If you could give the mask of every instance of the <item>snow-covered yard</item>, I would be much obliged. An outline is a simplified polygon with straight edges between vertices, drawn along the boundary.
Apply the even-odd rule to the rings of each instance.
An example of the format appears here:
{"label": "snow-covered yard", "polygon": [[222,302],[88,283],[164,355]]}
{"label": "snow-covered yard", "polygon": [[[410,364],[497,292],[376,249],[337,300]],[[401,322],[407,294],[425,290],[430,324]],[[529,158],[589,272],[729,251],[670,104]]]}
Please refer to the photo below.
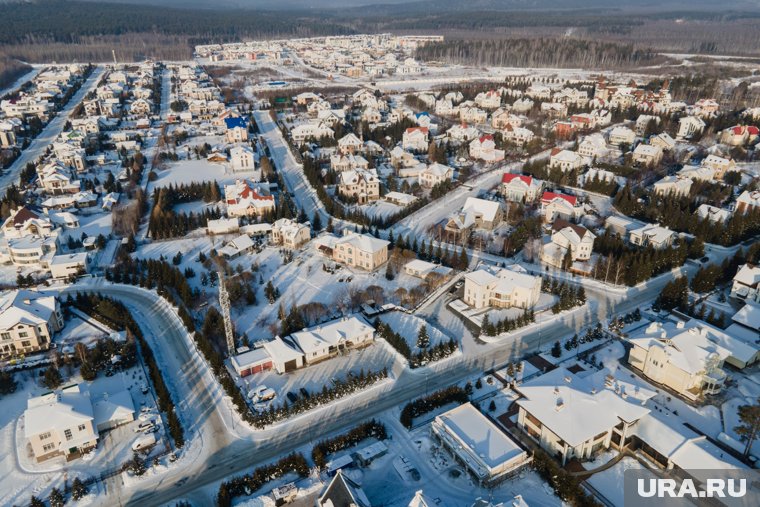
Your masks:
{"label": "snow-covered yard", "polygon": [[[587,480],[589,484],[615,506],[620,507],[624,506],[624,494],[623,481],[625,470],[646,470],[643,465],[633,458],[625,456],[622,460],[610,468],[594,475]],[[653,473],[649,472],[652,478],[656,477]]]}
{"label": "snow-covered yard", "polygon": [[452,337],[430,324],[420,317],[399,311],[393,311],[381,315],[380,320],[386,324],[390,325],[392,329],[406,339],[413,353],[419,352],[417,345],[418,334],[422,326],[426,326],[427,332],[430,339],[430,346],[435,345],[439,343],[447,341]]}

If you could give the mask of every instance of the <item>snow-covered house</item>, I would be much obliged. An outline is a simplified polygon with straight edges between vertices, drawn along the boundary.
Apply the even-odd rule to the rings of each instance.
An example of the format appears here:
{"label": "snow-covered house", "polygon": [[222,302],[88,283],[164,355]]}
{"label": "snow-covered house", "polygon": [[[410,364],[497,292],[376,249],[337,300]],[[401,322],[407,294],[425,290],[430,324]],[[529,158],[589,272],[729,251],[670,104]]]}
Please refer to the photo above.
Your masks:
{"label": "snow-covered house", "polygon": [[737,197],[735,205],[736,213],[744,214],[756,211],[756,210],[760,209],[760,191],[755,191],[745,190]]}
{"label": "snow-covered house", "polygon": [[695,116],[686,116],[679,119],[679,126],[677,134],[677,139],[687,139],[702,133],[706,125],[704,121],[700,118]]}
{"label": "snow-covered house", "polygon": [[622,145],[626,145],[630,146],[634,143],[636,136],[635,132],[629,128],[622,126],[617,126],[610,131],[608,136],[609,144],[618,147]]}
{"label": "snow-covered house", "polygon": [[681,170],[676,173],[676,177],[683,179],[689,179],[693,181],[704,181],[708,182],[714,180],[716,175],[715,170],[709,167],[703,166],[684,166]]}
{"label": "snow-covered house", "polygon": [[318,237],[314,242],[315,247],[321,252],[327,255],[337,262],[369,271],[373,271],[387,262],[388,258],[388,248],[389,242],[366,234],[360,234],[345,230],[343,236],[339,237],[328,234]]}
{"label": "snow-covered house", "polygon": [[562,219],[556,219],[552,225],[551,241],[543,246],[541,254],[541,260],[546,263],[557,268],[562,268],[565,259],[569,252],[571,262],[581,261],[582,262],[588,261],[591,257],[594,241],[596,237],[592,232],[582,226],[574,224]]}
{"label": "snow-covered house", "polygon": [[447,165],[441,164],[436,162],[428,166],[421,171],[418,176],[418,181],[421,187],[431,188],[437,184],[451,180],[453,176],[453,169]]}
{"label": "snow-covered house", "polygon": [[479,410],[468,402],[437,416],[431,425],[431,433],[440,442],[442,446],[456,457],[458,462],[462,463],[477,482],[483,486],[494,484],[517,473],[532,461],[525,449],[511,438]]}
{"label": "snow-covered house", "polygon": [[484,109],[498,109],[501,105],[501,94],[496,90],[488,90],[490,91],[478,93],[475,98],[474,101],[477,106]]}
{"label": "snow-covered house", "polygon": [[[644,405],[645,401],[655,395],[653,391],[637,388],[606,374],[606,369],[583,378],[562,367],[560,367],[521,384],[515,388],[522,397],[516,403],[518,407],[517,426],[550,454],[558,456],[563,465],[572,458],[587,459],[602,451],[611,447],[618,449],[622,448],[636,423],[650,412]],[[606,378],[600,379],[603,374]]]}
{"label": "snow-covered house", "polygon": [[339,173],[338,191],[341,196],[348,198],[355,199],[360,205],[380,198],[379,180],[376,169],[361,169],[357,168]]}
{"label": "snow-covered house", "polygon": [[701,219],[706,220],[718,224],[724,223],[733,215],[729,210],[720,208],[707,204],[701,204],[694,213]]}
{"label": "snow-covered house", "polygon": [[659,146],[643,144],[639,144],[634,150],[632,154],[632,160],[637,163],[650,167],[658,165],[662,160],[663,154],[662,150]]}
{"label": "snow-covered house", "polygon": [[675,140],[666,132],[664,132],[659,134],[651,136],[649,139],[649,145],[658,147],[664,151],[672,150],[676,144]]}
{"label": "snow-covered house", "polygon": [[236,145],[230,149],[230,162],[233,172],[249,172],[255,170],[255,162],[253,150],[247,146],[241,145]]}
{"label": "snow-covered house", "polygon": [[355,154],[361,150],[363,146],[363,142],[353,133],[349,133],[344,136],[338,140],[338,151],[342,154]]}
{"label": "snow-covered house", "polygon": [[255,245],[250,236],[246,234],[242,234],[228,242],[217,252],[229,261],[247,253],[251,253],[254,249]]}
{"label": "snow-covered house", "polygon": [[480,136],[480,132],[476,127],[469,126],[465,123],[457,123],[446,132],[446,136],[452,141],[457,143],[464,142],[468,142]]}
{"label": "snow-covered house", "polygon": [[303,353],[305,364],[312,364],[333,356],[344,351],[371,343],[374,338],[375,329],[357,315],[352,315],[298,331],[286,337],[284,341]]}
{"label": "snow-covered house", "polygon": [[24,355],[49,349],[54,333],[63,329],[63,318],[57,298],[53,296],[46,296],[35,291],[25,290],[14,290],[4,293],[0,298],[0,357]]}
{"label": "snow-covered house", "polygon": [[402,148],[405,150],[409,150],[415,152],[423,152],[428,150],[428,137],[429,129],[422,127],[412,127],[406,129],[402,137]]}
{"label": "snow-covered house", "polygon": [[337,172],[346,171],[354,169],[360,169],[365,170],[369,168],[369,163],[363,156],[350,154],[333,153],[330,158],[330,163],[331,169]]}
{"label": "snow-covered house", "polygon": [[77,384],[41,396],[29,399],[24,414],[24,433],[37,463],[56,456],[64,455],[68,460],[97,446],[98,436],[92,404],[88,392],[81,390]]}
{"label": "snow-covered house", "polygon": [[520,145],[531,142],[535,138],[535,134],[530,130],[526,128],[508,124],[504,127],[503,132],[504,140],[513,143]]}
{"label": "snow-covered house", "polygon": [[347,476],[343,474],[339,469],[336,474],[316,501],[316,507],[335,507],[339,506],[358,507],[372,507],[366,495],[359,485]]}
{"label": "snow-covered house", "polygon": [[731,290],[731,296],[735,298],[742,299],[746,301],[752,301],[760,303],[760,267],[748,263],[741,266],[734,277]]}
{"label": "snow-covered house", "polygon": [[487,123],[488,113],[480,108],[471,106],[459,106],[459,118],[461,122],[471,123],[475,124],[482,125]]}
{"label": "snow-covered house", "polygon": [[327,123],[321,122],[310,122],[298,125],[291,130],[291,135],[294,142],[299,145],[311,139],[319,139],[324,137],[333,138],[334,136],[334,132]]}
{"label": "snow-covered house", "polygon": [[708,168],[714,171],[714,178],[719,180],[724,178],[726,172],[737,170],[736,165],[734,160],[721,157],[710,154],[701,163],[702,167]]}
{"label": "snow-covered house", "polygon": [[469,153],[470,157],[483,160],[487,162],[498,162],[504,159],[505,155],[505,151],[496,149],[496,145],[492,135],[488,134],[480,137],[471,141],[469,145]]}
{"label": "snow-covered house", "polygon": [[721,135],[721,143],[733,146],[741,146],[755,142],[760,134],[760,130],[757,126],[737,125],[724,130]]}
{"label": "snow-covered house", "polygon": [[472,197],[468,197],[465,202],[461,210],[447,219],[444,227],[444,231],[451,241],[457,241],[473,229],[480,229],[491,230],[498,225],[501,221],[503,213],[500,203]]}
{"label": "snow-covered house", "polygon": [[225,185],[225,202],[227,205],[227,213],[230,217],[253,216],[261,216],[275,211],[275,201],[273,196],[269,192],[265,185],[258,185],[246,180],[238,180],[233,184]]}
{"label": "snow-covered house", "polygon": [[538,302],[540,296],[541,278],[528,274],[519,268],[512,269],[499,268],[481,269],[465,274],[464,295],[463,299],[466,304],[477,309],[489,307],[504,308],[510,308],[514,307],[528,309],[534,307]]}
{"label": "snow-covered house", "polygon": [[679,322],[675,329],[669,331],[661,322],[652,322],[645,330],[634,333],[626,338],[632,346],[628,360],[630,364],[650,379],[669,388],[690,400],[695,400],[705,394],[717,394],[722,388],[726,375],[721,368],[730,353],[715,341],[709,339],[707,328],[697,326],[686,329],[683,322]]}
{"label": "snow-covered house", "polygon": [[652,185],[655,193],[663,195],[688,196],[693,183],[692,179],[675,176],[666,176]]}
{"label": "snow-covered house", "polygon": [[672,246],[673,242],[676,237],[676,233],[666,227],[659,226],[659,224],[648,224],[642,227],[634,229],[629,232],[629,240],[632,244],[644,247],[651,246],[655,249],[663,249]]}
{"label": "snow-covered house", "polygon": [[426,279],[430,274],[435,273],[441,276],[447,276],[451,273],[452,269],[447,267],[418,259],[415,259],[404,265],[404,272],[408,275],[423,279]]}
{"label": "snow-covered house", "polygon": [[541,212],[546,222],[551,223],[558,218],[562,218],[566,220],[572,220],[576,219],[580,216],[582,209],[576,197],[560,193],[545,191],[541,197]]}
{"label": "snow-covered house", "polygon": [[276,221],[272,224],[271,239],[272,243],[276,245],[281,245],[290,249],[295,249],[299,247],[310,240],[310,231],[309,222],[302,224],[286,218],[283,218]]}
{"label": "snow-covered house", "polygon": [[596,133],[585,137],[581,143],[579,144],[577,152],[580,156],[585,157],[591,160],[599,160],[606,156],[608,152],[607,146],[604,138],[602,134]]}
{"label": "snow-covered house", "polygon": [[540,180],[536,179],[531,176],[509,173],[505,173],[502,177],[502,181],[499,190],[506,200],[514,202],[518,202],[527,203],[535,201],[539,196],[543,190],[544,182]]}
{"label": "snow-covered house", "polygon": [[248,141],[248,121],[243,117],[229,117],[224,119],[226,131],[225,132],[225,136],[228,143],[236,143]]}
{"label": "snow-covered house", "polygon": [[580,168],[583,164],[583,158],[578,153],[557,148],[554,148],[551,153],[549,167],[552,168],[558,168],[563,172],[568,172]]}

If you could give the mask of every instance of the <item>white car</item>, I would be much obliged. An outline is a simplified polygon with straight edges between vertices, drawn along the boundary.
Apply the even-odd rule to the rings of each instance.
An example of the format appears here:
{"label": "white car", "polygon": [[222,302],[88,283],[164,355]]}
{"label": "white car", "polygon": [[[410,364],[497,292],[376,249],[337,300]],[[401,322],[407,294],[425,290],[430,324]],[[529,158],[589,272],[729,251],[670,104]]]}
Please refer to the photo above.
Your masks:
{"label": "white car", "polygon": [[143,450],[155,444],[156,440],[155,436],[151,432],[151,434],[144,435],[137,439],[132,445],[132,451],[138,451]]}

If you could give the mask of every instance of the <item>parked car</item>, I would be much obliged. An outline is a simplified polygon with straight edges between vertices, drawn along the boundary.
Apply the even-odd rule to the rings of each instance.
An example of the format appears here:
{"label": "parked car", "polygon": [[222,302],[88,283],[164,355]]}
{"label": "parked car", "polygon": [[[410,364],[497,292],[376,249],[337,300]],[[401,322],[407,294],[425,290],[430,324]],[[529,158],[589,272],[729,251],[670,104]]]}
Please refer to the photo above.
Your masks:
{"label": "parked car", "polygon": [[293,392],[289,391],[288,391],[286,395],[286,396],[291,403],[293,403],[297,401],[298,397]]}
{"label": "parked car", "polygon": [[310,393],[305,388],[301,387],[300,390],[301,395],[305,398],[308,399],[310,398]]}
{"label": "parked car", "polygon": [[146,430],[151,429],[155,426],[153,422],[154,421],[146,421],[140,423],[135,431],[136,432],[142,432]]}
{"label": "parked car", "polygon": [[144,435],[136,440],[132,445],[132,451],[140,451],[152,446],[156,444],[156,437],[152,434],[147,434],[149,435]]}

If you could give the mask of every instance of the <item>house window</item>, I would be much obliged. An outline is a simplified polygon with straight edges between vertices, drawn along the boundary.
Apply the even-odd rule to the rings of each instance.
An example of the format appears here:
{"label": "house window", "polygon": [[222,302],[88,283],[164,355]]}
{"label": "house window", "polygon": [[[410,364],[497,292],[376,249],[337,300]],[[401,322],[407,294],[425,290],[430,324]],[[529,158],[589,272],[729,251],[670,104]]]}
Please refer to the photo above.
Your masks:
{"label": "house window", "polygon": [[82,432],[83,431],[86,429],[86,425],[82,424],[78,426],[78,431]]}
{"label": "house window", "polygon": [[72,439],[72,433],[70,429],[67,429],[64,431],[64,435],[67,441]]}
{"label": "house window", "polygon": [[31,342],[29,341],[22,341],[21,344],[22,347],[29,347],[31,346]]}
{"label": "house window", "polygon": [[8,340],[12,338],[11,337],[10,333],[4,332],[2,333],[0,333],[0,337],[4,340]]}
{"label": "house window", "polygon": [[19,337],[22,338],[28,337],[28,333],[26,332],[19,332]]}
{"label": "house window", "polygon": [[39,438],[40,440],[44,440],[50,438],[51,436],[51,432],[45,432],[41,434],[40,433]]}
{"label": "house window", "polygon": [[51,451],[54,450],[55,446],[53,443],[51,443],[43,445],[43,451],[46,452],[46,453]]}

